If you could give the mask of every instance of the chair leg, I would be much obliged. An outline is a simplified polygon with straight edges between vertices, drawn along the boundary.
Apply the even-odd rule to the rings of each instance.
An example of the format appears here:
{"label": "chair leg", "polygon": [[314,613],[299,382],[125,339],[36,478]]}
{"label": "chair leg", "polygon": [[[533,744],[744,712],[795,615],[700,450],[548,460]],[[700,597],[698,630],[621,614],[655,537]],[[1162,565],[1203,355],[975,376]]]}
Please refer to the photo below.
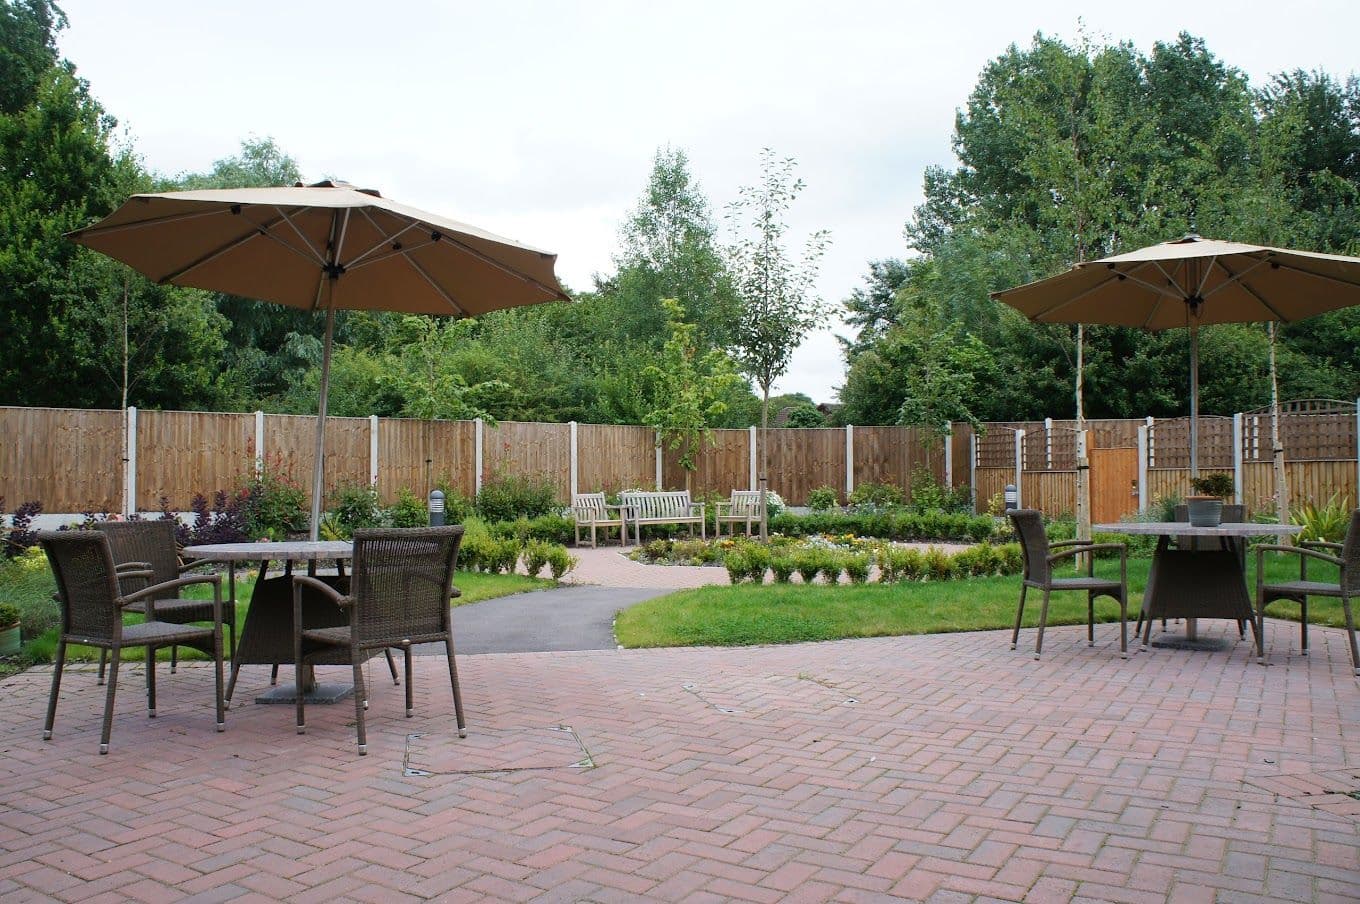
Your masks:
{"label": "chair leg", "polygon": [[147,646],[145,656],[145,665],[147,676],[147,695],[148,717],[155,718],[157,713],[156,689],[155,648]]}
{"label": "chair leg", "polygon": [[[306,733],[305,718],[305,701],[304,678],[305,663],[303,657],[300,619],[295,617],[295,623],[293,629],[295,702],[296,730],[299,735]],[[300,612],[301,587],[295,584],[293,589],[295,613]],[[235,679],[235,664],[233,670],[233,684]]]}
{"label": "chair leg", "polygon": [[1360,648],[1357,644],[1356,632],[1350,598],[1343,590],[1341,597],[1352,661],[1353,670],[1356,675],[1360,677]]}
{"label": "chair leg", "polygon": [[103,721],[99,754],[104,755],[108,754],[117,682],[121,657],[121,649],[116,646],[111,649],[109,669],[107,680],[106,703]]}
{"label": "chair leg", "polygon": [[241,664],[233,658],[230,674],[223,701],[229,704],[233,694],[237,681]]}
{"label": "chair leg", "polygon": [[1308,640],[1308,627],[1309,621],[1308,616],[1307,597],[1305,596],[1301,602],[1301,621],[1300,625],[1301,643],[1301,655],[1307,656],[1309,651]]}
{"label": "chair leg", "polygon": [[[386,660],[394,685],[400,685],[396,664],[389,648],[384,650]],[[409,681],[409,669],[408,671],[408,683]]]}
{"label": "chair leg", "polygon": [[413,658],[411,646],[408,644],[403,648],[406,683],[406,715],[408,719],[413,716],[412,660]]}
{"label": "chair leg", "polygon": [[1121,659],[1128,659],[1127,613],[1128,604],[1126,592],[1119,599],[1121,612],[1120,621]]}
{"label": "chair leg", "polygon": [[1088,594],[1088,647],[1094,647],[1094,595]]}
{"label": "chair leg", "polygon": [[106,671],[108,652],[107,648],[100,647],[100,652],[99,667],[98,672],[97,685],[102,687],[105,683]]}
{"label": "chair leg", "polygon": [[366,690],[363,684],[362,665],[358,658],[356,650],[353,665],[353,678],[355,689],[356,719],[358,746],[358,751],[361,756],[367,754],[365,719],[366,699]]}
{"label": "chair leg", "polygon": [[1036,661],[1040,659],[1050,597],[1050,591],[1046,588],[1043,593],[1043,597],[1034,657]]}
{"label": "chair leg", "polygon": [[1028,586],[1022,583],[1021,591],[1011,643],[1010,649],[1014,651],[1017,647],[1019,631],[1021,626],[1023,613]]}
{"label": "chair leg", "polygon": [[1264,660],[1263,645],[1264,641],[1263,634],[1263,618],[1259,620],[1254,618],[1250,622],[1253,638],[1257,649],[1258,659],[1258,663],[1264,664]]}
{"label": "chair leg", "polygon": [[1141,647],[1142,652],[1146,652],[1149,646],[1153,620],[1150,614],[1143,622],[1143,633]]}
{"label": "chair leg", "polygon": [[177,645],[171,645],[171,657],[170,670],[171,674],[177,674]]}
{"label": "chair leg", "polygon": [[214,636],[215,697],[217,720],[217,731],[222,733],[225,729],[224,674],[224,663],[221,624],[217,624]]}
{"label": "chair leg", "polygon": [[445,637],[446,653],[455,707],[456,721],[458,729],[459,737],[466,737],[466,725],[460,688],[457,673],[453,642],[450,634]]}
{"label": "chair leg", "polygon": [[60,639],[57,646],[55,663],[51,688],[43,735],[43,740],[51,740],[60,685],[66,656],[66,643],[65,639]]}

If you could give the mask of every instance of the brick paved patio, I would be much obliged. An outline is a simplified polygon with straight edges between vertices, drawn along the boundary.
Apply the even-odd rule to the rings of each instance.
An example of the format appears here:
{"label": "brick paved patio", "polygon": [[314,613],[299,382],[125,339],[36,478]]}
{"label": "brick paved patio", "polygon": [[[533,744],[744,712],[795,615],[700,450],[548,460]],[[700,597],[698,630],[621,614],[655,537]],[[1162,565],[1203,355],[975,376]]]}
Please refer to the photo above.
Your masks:
{"label": "brick paved patio", "polygon": [[[1344,793],[1360,789],[1360,683],[1351,675],[1341,632],[1316,629],[1311,659],[1287,654],[1294,626],[1275,625],[1271,668],[1255,666],[1244,643],[1228,654],[1154,650],[1119,661],[1106,625],[1096,649],[1086,649],[1082,627],[1052,629],[1044,662],[1008,650],[1002,632],[877,639],[772,648],[466,656],[460,659],[471,722],[467,741],[452,738],[450,698],[439,658],[418,660],[416,718],[404,720],[402,694],[375,667],[368,758],[355,756],[351,706],[312,707],[306,737],[293,733],[291,708],[243,704],[230,711],[225,735],[212,732],[209,670],[197,665],[161,681],[161,716],[149,723],[140,712],[140,670],[129,668],[109,757],[96,756],[100,695],[88,670],[69,675],[52,743],[39,740],[49,672],[37,669],[0,683],[0,896],[7,900],[289,899],[298,901],[505,900],[1002,900],[1353,901],[1360,897],[1360,803]],[[267,670],[247,667],[239,697],[244,702],[266,682]]]}

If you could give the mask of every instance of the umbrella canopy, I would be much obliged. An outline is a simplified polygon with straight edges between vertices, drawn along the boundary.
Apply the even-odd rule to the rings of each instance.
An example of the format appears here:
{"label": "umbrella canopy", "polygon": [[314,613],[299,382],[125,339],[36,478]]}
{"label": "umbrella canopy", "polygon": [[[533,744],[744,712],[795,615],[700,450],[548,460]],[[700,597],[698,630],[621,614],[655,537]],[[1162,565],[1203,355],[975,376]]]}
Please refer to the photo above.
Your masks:
{"label": "umbrella canopy", "polygon": [[1191,475],[1198,473],[1198,326],[1240,322],[1291,322],[1360,303],[1360,258],[1206,239],[1191,234],[1183,238],[1074,266],[1065,273],[991,295],[1039,323],[1081,323],[1129,326],[1152,330],[1189,327],[1191,334]]}
{"label": "umbrella canopy", "polygon": [[312,509],[311,537],[316,538],[319,519],[330,355],[336,309],[378,310],[433,315],[474,316],[496,310],[569,298],[554,274],[555,255],[506,239],[480,229],[383,198],[378,192],[329,181],[306,186],[194,191],[135,195],[101,222],[69,234],[68,238],[126,263],[154,281],[223,292],[326,313]]}

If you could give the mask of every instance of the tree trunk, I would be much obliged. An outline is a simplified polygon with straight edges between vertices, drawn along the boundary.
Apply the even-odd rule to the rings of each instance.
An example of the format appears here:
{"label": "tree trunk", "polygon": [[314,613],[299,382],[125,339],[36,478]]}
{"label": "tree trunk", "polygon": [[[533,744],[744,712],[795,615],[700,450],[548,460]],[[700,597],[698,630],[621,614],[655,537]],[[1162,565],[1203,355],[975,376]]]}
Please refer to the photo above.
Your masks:
{"label": "tree trunk", "polygon": [[761,427],[759,441],[759,453],[760,517],[760,538],[762,543],[768,543],[768,518],[767,507],[768,485],[768,421],[770,384],[762,384]]}
{"label": "tree trunk", "polygon": [[[1284,449],[1281,442],[1279,430],[1280,408],[1276,355],[1277,324],[1271,321],[1268,325],[1269,337],[1269,354],[1271,389],[1271,420],[1272,458],[1276,497],[1277,514],[1281,524],[1290,524],[1290,503],[1284,459]],[[1294,538],[1282,534],[1277,540],[1278,544],[1287,545],[1294,542]]]}

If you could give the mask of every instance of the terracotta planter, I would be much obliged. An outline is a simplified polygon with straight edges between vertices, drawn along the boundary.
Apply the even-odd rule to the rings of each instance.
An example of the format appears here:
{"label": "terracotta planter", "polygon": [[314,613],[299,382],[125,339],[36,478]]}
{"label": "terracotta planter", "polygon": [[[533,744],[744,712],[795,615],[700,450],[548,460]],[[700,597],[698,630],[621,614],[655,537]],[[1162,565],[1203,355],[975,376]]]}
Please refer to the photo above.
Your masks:
{"label": "terracotta planter", "polygon": [[1212,527],[1217,526],[1221,523],[1223,500],[1217,497],[1199,496],[1191,496],[1186,499],[1190,525],[1200,527]]}
{"label": "terracotta planter", "polygon": [[17,654],[19,652],[21,643],[20,626],[17,624],[7,628],[0,629],[0,656],[5,656]]}

